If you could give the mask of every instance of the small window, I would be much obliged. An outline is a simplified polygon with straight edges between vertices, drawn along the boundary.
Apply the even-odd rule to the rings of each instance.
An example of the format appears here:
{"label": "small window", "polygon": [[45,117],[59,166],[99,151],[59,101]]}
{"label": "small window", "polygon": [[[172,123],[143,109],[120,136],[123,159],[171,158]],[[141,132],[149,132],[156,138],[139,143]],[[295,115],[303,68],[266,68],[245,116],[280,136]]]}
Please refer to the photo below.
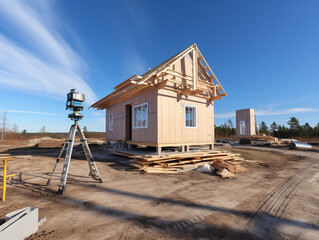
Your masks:
{"label": "small window", "polygon": [[109,114],[109,130],[113,130],[113,121],[114,123],[113,117],[113,113],[111,114]]}
{"label": "small window", "polygon": [[148,103],[144,103],[133,107],[133,128],[148,128]]}
{"label": "small window", "polygon": [[196,107],[189,106],[185,106],[185,127],[188,128],[196,128],[197,126],[196,111]]}
{"label": "small window", "polygon": [[245,133],[245,121],[240,121],[240,135],[245,135],[246,131]]}

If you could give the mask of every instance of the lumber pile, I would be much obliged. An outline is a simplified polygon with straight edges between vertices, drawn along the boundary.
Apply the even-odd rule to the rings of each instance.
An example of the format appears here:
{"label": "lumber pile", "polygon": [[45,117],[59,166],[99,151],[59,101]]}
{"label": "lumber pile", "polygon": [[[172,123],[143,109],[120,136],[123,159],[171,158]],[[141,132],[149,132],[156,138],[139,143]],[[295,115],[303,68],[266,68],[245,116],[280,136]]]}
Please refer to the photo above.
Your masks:
{"label": "lumber pile", "polygon": [[195,169],[200,166],[204,164],[211,164],[214,168],[220,172],[224,169],[227,169],[231,174],[238,173],[242,173],[245,169],[240,164],[243,159],[239,154],[233,154],[228,152],[222,151],[211,151],[203,152],[183,153],[173,154],[158,156],[160,155],[139,155],[131,152],[123,151],[119,151],[117,150],[112,153],[114,154],[127,157],[130,159],[130,165],[136,168],[136,170],[141,171],[148,173],[178,173],[187,171]]}

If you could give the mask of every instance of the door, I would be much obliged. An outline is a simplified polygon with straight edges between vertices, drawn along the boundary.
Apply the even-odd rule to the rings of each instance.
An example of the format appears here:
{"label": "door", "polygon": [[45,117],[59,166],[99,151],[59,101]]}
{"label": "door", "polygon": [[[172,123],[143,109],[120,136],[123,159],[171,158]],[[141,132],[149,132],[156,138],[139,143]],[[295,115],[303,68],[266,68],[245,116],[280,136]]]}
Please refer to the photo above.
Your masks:
{"label": "door", "polygon": [[127,141],[131,141],[132,139],[132,106],[133,105],[129,104],[125,106],[125,122],[126,120],[125,129],[125,140]]}

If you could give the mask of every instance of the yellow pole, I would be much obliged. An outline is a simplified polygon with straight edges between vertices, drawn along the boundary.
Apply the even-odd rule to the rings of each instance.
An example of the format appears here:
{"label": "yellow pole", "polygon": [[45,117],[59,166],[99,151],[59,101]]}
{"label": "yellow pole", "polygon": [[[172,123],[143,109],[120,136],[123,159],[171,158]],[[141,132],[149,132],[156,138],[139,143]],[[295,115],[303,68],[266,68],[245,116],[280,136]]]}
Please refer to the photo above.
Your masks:
{"label": "yellow pole", "polygon": [[7,159],[3,160],[4,164],[4,175],[3,190],[3,195],[2,199],[3,203],[5,201],[6,191],[6,180],[7,166],[7,160],[5,160]]}
{"label": "yellow pole", "polygon": [[[7,160],[11,160],[16,158],[5,158],[7,159],[3,159],[4,171],[3,181],[3,185],[4,186],[0,187],[0,189],[3,189],[2,201],[4,202],[5,201],[6,191],[6,182],[7,178],[10,178],[11,181],[11,177],[15,176],[15,174],[12,174],[7,176]],[[2,155],[4,155],[3,153]],[[1,158],[3,158],[2,156]]]}

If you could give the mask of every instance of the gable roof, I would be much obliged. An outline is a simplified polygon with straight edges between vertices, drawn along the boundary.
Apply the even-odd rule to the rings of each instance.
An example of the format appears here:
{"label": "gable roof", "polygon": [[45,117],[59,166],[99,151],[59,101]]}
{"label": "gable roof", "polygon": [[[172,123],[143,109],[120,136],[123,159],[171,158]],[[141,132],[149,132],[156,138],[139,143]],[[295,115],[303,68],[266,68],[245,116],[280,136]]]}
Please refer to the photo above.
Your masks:
{"label": "gable roof", "polygon": [[[194,44],[176,54],[152,69],[143,74],[142,76],[134,75],[128,79],[118,85],[114,87],[115,91],[93,104],[90,107],[102,110],[116,103],[124,100],[130,97],[133,97],[132,93],[137,93],[143,89],[155,87],[160,88],[164,87],[168,80],[156,83],[152,80],[164,74],[173,74],[175,73],[169,72],[169,68],[178,61],[187,55],[193,52],[193,59],[197,59],[195,66],[199,68],[195,70],[198,71],[200,67],[200,69],[205,72],[209,80],[207,82],[208,86],[211,90],[211,94],[207,94],[209,100],[214,101],[219,99],[223,96],[227,96],[226,92],[223,89],[215,75],[210,68],[208,64],[199,50],[196,44]],[[195,95],[202,92],[195,88],[192,91],[186,88],[187,94],[186,93],[184,88],[177,91],[184,95]],[[197,72],[194,77],[194,86],[195,83]],[[187,76],[180,76],[178,76],[182,78]]]}

